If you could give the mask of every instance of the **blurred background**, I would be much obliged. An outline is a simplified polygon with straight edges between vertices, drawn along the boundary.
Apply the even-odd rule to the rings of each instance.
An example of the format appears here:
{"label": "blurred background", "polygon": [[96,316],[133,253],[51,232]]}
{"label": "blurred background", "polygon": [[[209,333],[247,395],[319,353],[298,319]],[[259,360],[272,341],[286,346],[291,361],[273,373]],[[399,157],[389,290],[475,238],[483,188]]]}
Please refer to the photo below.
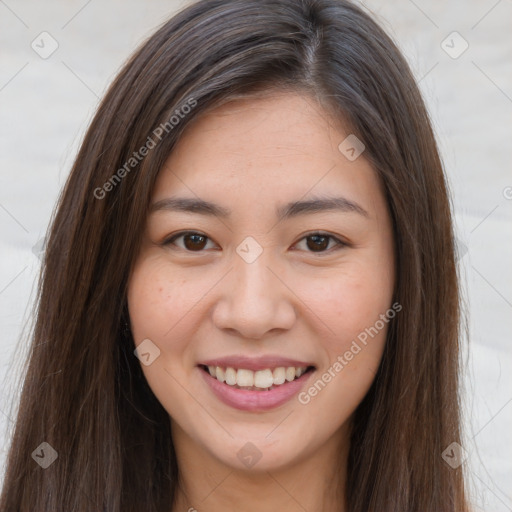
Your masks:
{"label": "blurred background", "polygon": [[[393,37],[409,61],[428,104],[449,179],[458,234],[459,262],[470,330],[464,361],[464,401],[466,436],[461,457],[466,457],[475,511],[498,512],[512,511],[512,355],[510,334],[512,330],[512,56],[512,0],[432,0],[373,0],[362,3]],[[0,475],[1,479],[14,418],[13,401],[17,400],[28,345],[23,331],[30,317],[40,263],[42,241],[55,203],[86,129],[103,94],[125,60],[141,42],[178,9],[189,3],[176,1],[100,0],[0,0],[0,333]]]}

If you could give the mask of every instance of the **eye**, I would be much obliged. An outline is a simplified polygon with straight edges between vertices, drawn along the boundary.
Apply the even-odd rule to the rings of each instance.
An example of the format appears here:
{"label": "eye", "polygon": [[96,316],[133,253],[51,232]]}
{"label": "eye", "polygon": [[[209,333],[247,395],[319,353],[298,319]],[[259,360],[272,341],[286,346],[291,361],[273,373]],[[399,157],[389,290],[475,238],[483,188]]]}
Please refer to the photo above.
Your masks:
{"label": "eye", "polygon": [[[205,235],[201,233],[192,231],[185,232],[181,232],[164,241],[163,245],[169,245],[169,244],[177,245],[180,248],[186,250],[190,252],[199,252],[206,248],[209,238]],[[183,239],[183,245],[177,244],[174,242],[179,239]]]}
{"label": "eye", "polygon": [[[163,242],[163,245],[174,245],[189,252],[199,252],[209,248],[207,246],[210,239],[202,233],[193,231],[184,231],[176,234]],[[332,235],[319,232],[315,232],[305,236],[298,242],[306,241],[305,245],[306,249],[302,249],[309,252],[320,253],[324,253],[335,249],[339,249],[348,245]],[[184,244],[177,244],[176,241],[182,239]]]}
{"label": "eye", "polygon": [[[306,241],[305,246],[309,252],[319,253],[323,253],[328,252],[332,249],[337,250],[348,245],[332,235],[327,234],[325,233],[317,232],[309,234],[302,238],[299,242]],[[331,241],[334,241],[334,245],[331,247]]]}

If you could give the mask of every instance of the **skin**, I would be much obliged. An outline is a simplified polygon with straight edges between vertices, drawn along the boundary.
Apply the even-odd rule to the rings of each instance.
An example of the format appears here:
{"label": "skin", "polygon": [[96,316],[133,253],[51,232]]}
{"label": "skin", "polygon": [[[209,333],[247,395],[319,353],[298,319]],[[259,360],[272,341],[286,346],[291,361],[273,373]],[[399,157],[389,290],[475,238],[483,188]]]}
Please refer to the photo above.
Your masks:
{"label": "skin", "polygon": [[[306,383],[306,392],[348,349],[360,333],[372,325],[391,307],[395,276],[392,223],[378,177],[363,155],[351,162],[337,148],[350,132],[334,121],[313,98],[291,92],[233,101],[195,120],[187,129],[159,174],[151,203],[173,196],[206,199],[233,211],[227,219],[193,213],[158,210],[149,215],[144,239],[129,281],[128,300],[132,331],[136,345],[149,338],[161,352],[151,365],[141,367],[152,390],[169,414],[181,477],[179,494],[173,511],[204,510],[215,512],[223,510],[339,511],[343,504],[351,417],[372,383],[383,352],[387,324],[305,405],[295,398],[268,412],[239,411],[219,401],[204,381],[197,364],[209,358],[243,354],[249,356],[275,354],[311,362],[317,368]],[[274,209],[281,204],[315,196],[343,196],[366,210],[367,216],[351,211],[323,211],[278,221]],[[235,250],[248,235],[254,238],[264,251],[249,264]],[[183,236],[166,245],[164,241],[182,230],[193,230],[209,238],[187,250]],[[261,452],[261,459],[249,469],[236,455],[249,441]],[[327,239],[320,249],[305,236],[320,231],[348,244],[338,246],[335,239]]]}

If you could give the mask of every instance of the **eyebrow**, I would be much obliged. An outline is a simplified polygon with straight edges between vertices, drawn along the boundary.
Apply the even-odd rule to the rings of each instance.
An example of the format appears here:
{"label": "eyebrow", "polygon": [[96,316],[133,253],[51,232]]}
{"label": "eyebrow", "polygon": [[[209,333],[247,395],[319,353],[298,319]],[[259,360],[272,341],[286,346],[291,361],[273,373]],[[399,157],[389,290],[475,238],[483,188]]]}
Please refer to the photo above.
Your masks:
{"label": "eyebrow", "polygon": [[[368,212],[361,206],[357,203],[344,197],[318,197],[313,199],[292,202],[279,206],[276,210],[276,215],[279,221],[302,215],[330,211],[338,211],[348,213],[356,213],[365,217],[369,217]],[[158,201],[150,206],[150,213],[158,211],[174,211],[198,214],[223,218],[228,218],[231,214],[230,210],[214,203],[198,198],[192,198],[170,197]]]}

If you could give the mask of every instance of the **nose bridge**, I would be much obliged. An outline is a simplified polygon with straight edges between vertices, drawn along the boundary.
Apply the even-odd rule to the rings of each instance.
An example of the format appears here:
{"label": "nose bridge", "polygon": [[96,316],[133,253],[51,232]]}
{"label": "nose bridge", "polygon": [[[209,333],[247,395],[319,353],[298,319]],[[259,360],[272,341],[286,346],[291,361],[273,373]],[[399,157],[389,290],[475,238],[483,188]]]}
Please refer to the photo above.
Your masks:
{"label": "nose bridge", "polygon": [[260,337],[270,330],[278,328],[289,329],[295,320],[295,310],[285,287],[276,276],[278,270],[270,271],[275,266],[270,250],[256,251],[249,240],[249,246],[240,245],[234,257],[230,278],[226,282],[223,299],[217,306],[214,317],[217,327],[237,330],[240,336],[252,338]]}
{"label": "nose bridge", "polygon": [[256,310],[258,307],[262,309],[267,302],[272,302],[276,299],[275,294],[278,293],[275,289],[276,288],[275,277],[272,272],[268,269],[271,265],[269,254],[270,251],[266,251],[266,253],[262,254],[253,261],[247,261],[242,258],[235,259],[233,274],[233,291],[237,298],[243,303],[247,302],[251,303],[255,303]]}

